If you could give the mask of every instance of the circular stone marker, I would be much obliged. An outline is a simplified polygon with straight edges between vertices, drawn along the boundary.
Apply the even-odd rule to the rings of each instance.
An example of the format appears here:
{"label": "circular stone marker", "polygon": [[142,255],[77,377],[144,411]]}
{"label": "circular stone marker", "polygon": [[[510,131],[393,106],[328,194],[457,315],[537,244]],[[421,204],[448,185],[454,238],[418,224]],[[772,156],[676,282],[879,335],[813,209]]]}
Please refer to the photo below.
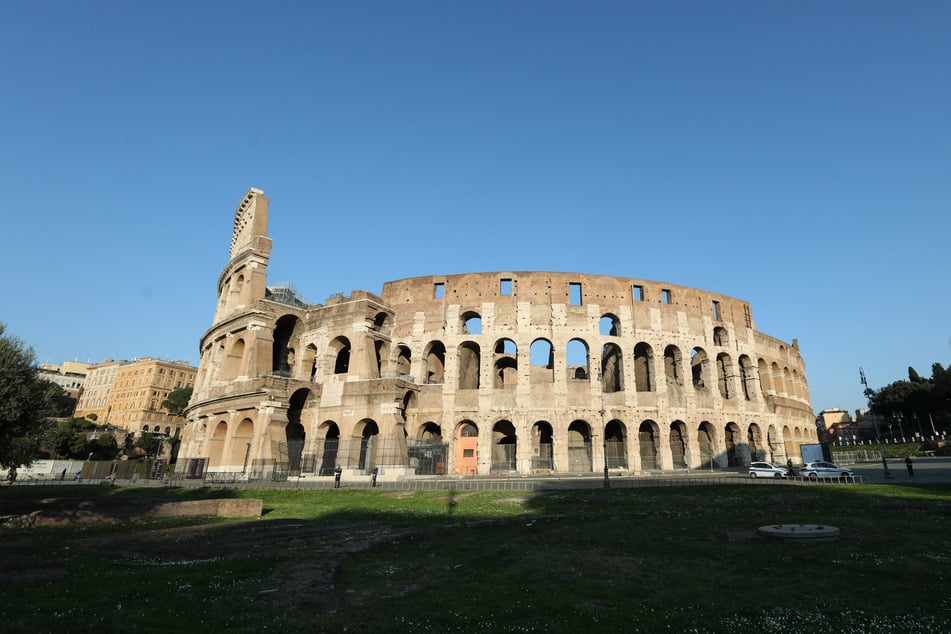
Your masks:
{"label": "circular stone marker", "polygon": [[804,543],[814,543],[836,541],[841,531],[836,527],[812,524],[777,524],[762,526],[757,529],[758,534],[767,538],[772,539]]}

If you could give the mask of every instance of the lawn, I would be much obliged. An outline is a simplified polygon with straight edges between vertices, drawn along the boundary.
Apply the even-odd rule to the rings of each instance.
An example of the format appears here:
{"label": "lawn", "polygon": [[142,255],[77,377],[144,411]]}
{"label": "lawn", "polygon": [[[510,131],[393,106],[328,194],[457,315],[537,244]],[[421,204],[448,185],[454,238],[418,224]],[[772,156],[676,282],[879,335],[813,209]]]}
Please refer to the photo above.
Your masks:
{"label": "lawn", "polygon": [[[483,493],[360,491],[187,490],[102,489],[95,487],[9,487],[0,492],[0,500],[29,495],[93,494],[190,498],[232,495],[264,499],[265,516],[255,521],[175,519],[63,528],[3,529],[0,556],[21,573],[4,577],[0,619],[4,632],[71,631],[250,630],[388,632],[576,632],[594,629],[611,632],[802,632],[951,632],[948,567],[951,557],[951,485],[790,486],[766,484],[738,486]],[[840,540],[831,543],[792,544],[755,538],[756,527],[776,523],[824,524],[841,528]]]}

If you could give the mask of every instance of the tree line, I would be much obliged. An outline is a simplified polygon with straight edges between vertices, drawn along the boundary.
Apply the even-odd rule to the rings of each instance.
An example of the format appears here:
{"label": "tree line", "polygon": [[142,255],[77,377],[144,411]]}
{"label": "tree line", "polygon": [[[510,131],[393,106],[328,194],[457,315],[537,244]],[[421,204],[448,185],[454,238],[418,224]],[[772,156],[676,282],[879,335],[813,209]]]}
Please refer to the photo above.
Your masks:
{"label": "tree line", "polygon": [[951,431],[951,365],[947,368],[936,362],[932,366],[932,373],[930,378],[921,377],[912,366],[908,368],[908,379],[896,381],[878,390],[867,389],[866,393],[873,414],[884,418],[886,422],[901,423],[906,429],[919,430],[925,435],[931,435],[932,423],[936,432]]}

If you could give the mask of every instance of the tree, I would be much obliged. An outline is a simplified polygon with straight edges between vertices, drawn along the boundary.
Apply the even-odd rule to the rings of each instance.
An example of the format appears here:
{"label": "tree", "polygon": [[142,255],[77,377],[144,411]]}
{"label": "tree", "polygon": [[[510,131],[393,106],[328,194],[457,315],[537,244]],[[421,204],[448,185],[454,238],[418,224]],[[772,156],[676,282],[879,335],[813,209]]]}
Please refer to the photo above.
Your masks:
{"label": "tree", "polygon": [[39,378],[36,371],[34,352],[18,338],[5,335],[6,327],[0,322],[0,466],[5,467],[30,464],[39,453],[41,442],[46,433],[47,419],[52,410],[52,399],[58,386]]}
{"label": "tree", "polygon": [[192,387],[177,388],[170,392],[167,398],[162,402],[162,406],[172,415],[177,416],[182,416],[191,398],[193,391]]}
{"label": "tree", "polygon": [[159,443],[159,439],[154,435],[150,433],[143,433],[134,441],[134,446],[142,450],[147,455],[154,455],[158,449]]}

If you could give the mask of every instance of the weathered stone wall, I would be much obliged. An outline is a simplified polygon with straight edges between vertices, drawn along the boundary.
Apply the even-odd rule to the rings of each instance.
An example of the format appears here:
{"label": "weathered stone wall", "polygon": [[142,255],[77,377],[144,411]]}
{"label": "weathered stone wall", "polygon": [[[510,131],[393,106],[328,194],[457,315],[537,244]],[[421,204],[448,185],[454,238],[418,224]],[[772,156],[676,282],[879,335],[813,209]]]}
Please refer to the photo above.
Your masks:
{"label": "weathered stone wall", "polygon": [[441,441],[449,446],[442,465],[445,473],[591,472],[607,466],[624,472],[743,464],[754,458],[781,461],[798,456],[798,443],[816,441],[804,365],[796,341],[787,343],[756,331],[749,303],[713,292],[637,278],[530,271],[518,271],[419,277],[387,282],[379,295],[363,291],[331,297],[324,305],[308,305],[269,294],[261,285],[234,281],[252,266],[257,280],[264,272],[271,242],[264,236],[248,234],[246,227],[267,230],[259,218],[247,218],[248,209],[268,210],[264,203],[239,206],[243,230],[232,242],[260,247],[236,249],[221,278],[215,324],[201,337],[202,360],[181,457],[206,457],[212,470],[251,472],[263,466],[307,474],[325,474],[336,464],[365,473],[374,466],[412,472],[406,441]]}

